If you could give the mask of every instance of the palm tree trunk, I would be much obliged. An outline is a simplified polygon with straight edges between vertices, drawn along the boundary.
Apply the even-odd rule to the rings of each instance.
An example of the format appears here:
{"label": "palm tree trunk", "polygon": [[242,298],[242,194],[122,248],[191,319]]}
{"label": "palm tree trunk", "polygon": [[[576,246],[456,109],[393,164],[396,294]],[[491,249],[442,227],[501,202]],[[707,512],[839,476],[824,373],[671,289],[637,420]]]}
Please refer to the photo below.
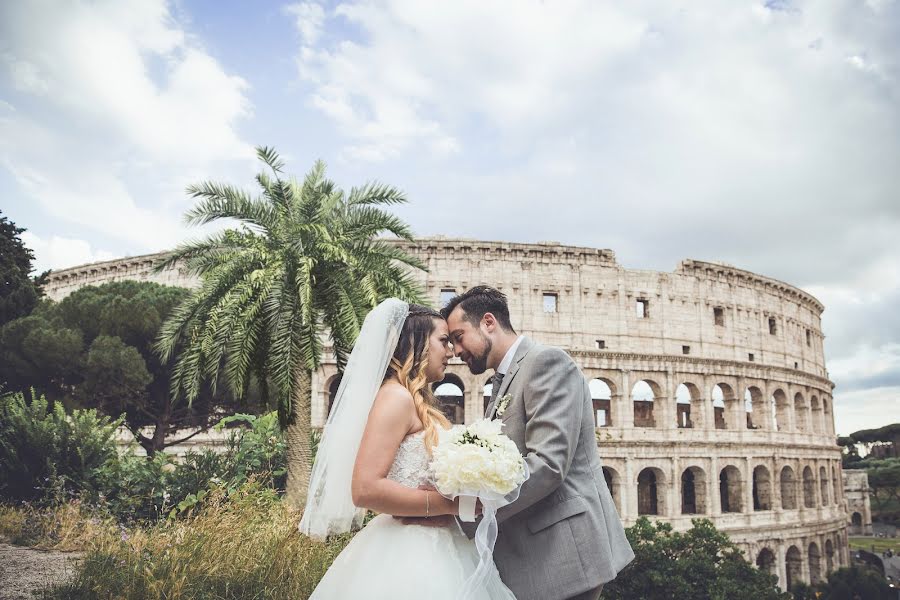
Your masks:
{"label": "palm tree trunk", "polygon": [[311,422],[311,386],[312,372],[306,368],[302,368],[297,375],[295,395],[291,403],[291,415],[285,432],[287,467],[287,486],[285,500],[289,507],[300,510],[305,504],[311,471],[312,453],[310,444]]}

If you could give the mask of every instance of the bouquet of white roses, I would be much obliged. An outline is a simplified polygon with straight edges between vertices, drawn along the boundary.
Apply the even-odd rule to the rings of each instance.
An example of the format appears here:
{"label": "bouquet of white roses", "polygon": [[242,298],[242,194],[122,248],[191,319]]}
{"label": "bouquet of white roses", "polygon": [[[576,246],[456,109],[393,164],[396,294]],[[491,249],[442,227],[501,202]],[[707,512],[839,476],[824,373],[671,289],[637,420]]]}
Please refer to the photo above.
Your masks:
{"label": "bouquet of white roses", "polygon": [[447,497],[455,497],[461,495],[495,495],[506,496],[526,480],[526,466],[523,458],[514,442],[501,432],[502,424],[500,420],[481,419],[468,426],[455,426],[447,432],[433,450],[432,468],[435,478],[436,487],[441,494]]}
{"label": "bouquet of white roses", "polygon": [[435,486],[441,494],[449,498],[460,498],[460,520],[474,522],[476,501],[480,501],[483,509],[482,517],[475,534],[475,543],[479,556],[479,564],[460,591],[460,598],[475,597],[493,565],[492,553],[498,530],[496,515],[498,509],[516,500],[521,486],[529,476],[527,465],[515,443],[507,436],[502,433],[502,421],[481,419],[468,426],[455,426],[443,434],[438,444],[433,448],[431,467],[434,477]]}

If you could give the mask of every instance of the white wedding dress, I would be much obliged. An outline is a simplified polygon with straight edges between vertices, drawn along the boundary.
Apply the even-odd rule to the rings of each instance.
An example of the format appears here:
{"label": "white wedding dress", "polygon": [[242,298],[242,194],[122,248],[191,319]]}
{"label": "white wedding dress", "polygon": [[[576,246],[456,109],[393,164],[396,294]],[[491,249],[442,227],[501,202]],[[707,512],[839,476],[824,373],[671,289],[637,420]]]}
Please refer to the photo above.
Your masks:
{"label": "white wedding dress", "polygon": [[[335,560],[311,596],[311,600],[342,600],[346,599],[387,600],[456,599],[468,576],[475,571],[478,561],[474,543],[465,536],[455,524],[448,527],[431,527],[404,524],[390,515],[380,514],[361,530]],[[429,460],[422,432],[406,436],[400,446],[387,478],[411,488],[416,488],[428,481]],[[515,600],[514,595],[502,582],[496,568],[491,564],[492,571],[484,587],[473,600]]]}

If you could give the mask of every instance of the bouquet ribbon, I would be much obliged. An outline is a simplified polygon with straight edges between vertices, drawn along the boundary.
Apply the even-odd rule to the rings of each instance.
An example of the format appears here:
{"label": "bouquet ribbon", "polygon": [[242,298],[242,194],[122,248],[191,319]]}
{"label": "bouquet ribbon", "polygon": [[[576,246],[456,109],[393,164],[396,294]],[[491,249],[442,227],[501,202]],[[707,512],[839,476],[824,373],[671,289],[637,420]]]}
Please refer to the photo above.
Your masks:
{"label": "bouquet ribbon", "polygon": [[[456,495],[459,499],[459,517],[462,522],[474,522],[476,502],[480,502],[482,506],[482,519],[477,525],[474,541],[479,559],[479,563],[475,570],[468,578],[460,590],[458,597],[462,600],[468,600],[479,597],[483,592],[485,581],[495,568],[493,560],[493,551],[498,533],[497,510],[515,501],[518,497],[521,488],[521,484],[505,496],[497,492],[485,490],[464,491]],[[526,481],[529,475],[528,464],[524,463]]]}

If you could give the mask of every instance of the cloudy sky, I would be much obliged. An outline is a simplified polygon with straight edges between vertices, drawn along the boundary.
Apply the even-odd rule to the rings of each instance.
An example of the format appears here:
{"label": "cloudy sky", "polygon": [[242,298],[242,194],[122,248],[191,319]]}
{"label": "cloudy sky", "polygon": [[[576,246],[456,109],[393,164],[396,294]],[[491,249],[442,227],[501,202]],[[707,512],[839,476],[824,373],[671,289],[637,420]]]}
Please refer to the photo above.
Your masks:
{"label": "cloudy sky", "polygon": [[836,383],[837,428],[842,434],[900,419],[900,0],[605,1],[309,2],[209,2],[149,0],[67,1],[0,2],[0,209],[26,232],[41,269],[162,250],[191,235],[181,224],[187,183],[209,178],[249,185],[256,170],[253,145],[274,145],[299,175],[318,157],[327,160],[332,177],[345,188],[374,178],[402,187],[413,202],[399,211],[418,233],[530,242],[543,240],[613,249],[624,267],[672,271],[682,258],[720,260],[800,286],[823,300],[829,374]]}

